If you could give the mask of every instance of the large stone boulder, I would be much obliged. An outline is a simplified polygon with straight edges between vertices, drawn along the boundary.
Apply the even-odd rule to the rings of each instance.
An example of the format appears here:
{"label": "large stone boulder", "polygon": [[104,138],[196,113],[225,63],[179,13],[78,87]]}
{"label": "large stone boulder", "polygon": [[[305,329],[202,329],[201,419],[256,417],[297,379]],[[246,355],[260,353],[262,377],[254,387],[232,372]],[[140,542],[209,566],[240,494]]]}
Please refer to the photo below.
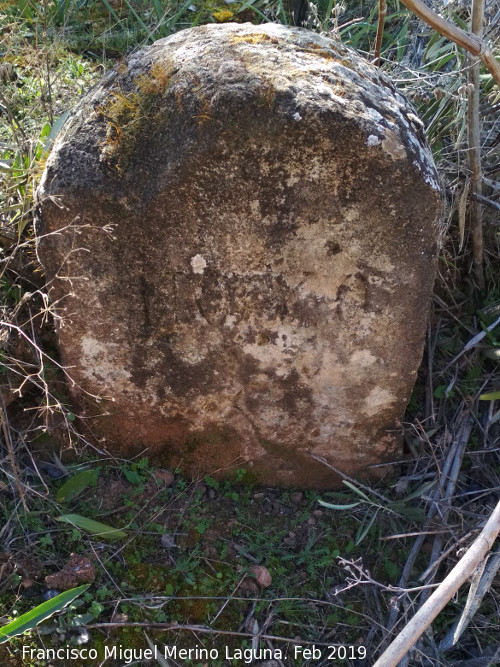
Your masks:
{"label": "large stone boulder", "polygon": [[[140,51],[106,75],[72,112],[54,146],[38,194],[38,250],[56,310],[61,357],[75,383],[71,388],[76,405],[94,437],[117,455],[143,451],[196,475],[247,465],[258,483],[323,487],[332,483],[332,472],[310,456],[312,452],[352,476],[398,454],[400,419],[413,386],[422,351],[433,280],[438,236],[439,189],[434,166],[415,112],[384,75],[341,44],[305,30],[270,24],[264,26],[225,24],[183,30]],[[95,405],[89,394],[103,399]]]}

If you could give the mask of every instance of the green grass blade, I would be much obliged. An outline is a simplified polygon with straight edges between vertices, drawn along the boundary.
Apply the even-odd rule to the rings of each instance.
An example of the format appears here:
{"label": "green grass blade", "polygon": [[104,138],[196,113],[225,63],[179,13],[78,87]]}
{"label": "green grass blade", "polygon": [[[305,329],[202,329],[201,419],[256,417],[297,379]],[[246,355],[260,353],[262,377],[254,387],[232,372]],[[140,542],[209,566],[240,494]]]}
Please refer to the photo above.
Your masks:
{"label": "green grass blade", "polygon": [[117,23],[120,23],[120,19],[118,15],[113,8],[109,3],[107,0],[102,0],[103,3],[110,14]]}
{"label": "green grass blade", "polygon": [[402,61],[408,41],[408,24],[409,22],[407,17],[404,22],[402,27],[395,40],[397,47],[396,55],[396,59],[398,63]]}
{"label": "green grass blade", "polygon": [[496,400],[500,399],[500,391],[494,391],[496,392],[487,393],[480,395],[479,399],[482,400]]}
{"label": "green grass blade", "polygon": [[242,8],[249,9],[251,10],[260,17],[263,21],[268,22],[272,22],[272,20],[263,13],[256,7],[253,6],[253,5],[246,2],[240,2],[239,5],[241,9],[240,8],[240,12]]}
{"label": "green grass blade", "polygon": [[329,24],[331,16],[333,9],[334,0],[329,0],[328,4],[323,21],[323,30],[326,31],[329,29]]}
{"label": "green grass blade", "polygon": [[22,615],[10,623],[0,628],[0,644],[5,642],[16,636],[33,629],[42,622],[63,609],[85,591],[89,588],[90,584],[85,584],[75,588],[71,589],[39,605],[30,611]]}
{"label": "green grass blade", "polygon": [[187,0],[173,15],[168,18],[165,22],[158,26],[158,31],[161,27],[161,34],[167,36],[172,32],[176,24],[182,16],[188,9],[192,3],[192,0]]}
{"label": "green grass blade", "polygon": [[348,481],[347,480],[343,480],[343,484],[345,485],[354,492],[366,501],[372,504],[374,504],[372,500],[362,491],[356,486]]}
{"label": "green grass blade", "polygon": [[369,509],[366,514],[360,526],[355,539],[355,544],[358,545],[363,541],[376,519],[378,513],[378,509],[370,516],[371,509]]}
{"label": "green grass blade", "polygon": [[327,508],[335,510],[344,510],[351,509],[363,503],[360,501],[348,504],[334,504],[330,503],[320,500],[318,500],[319,504]]}
{"label": "green grass blade", "polygon": [[94,482],[95,478],[95,470],[85,470],[73,476],[62,485],[57,492],[56,499],[57,502],[68,502],[76,497],[86,488]]}
{"label": "green grass blade", "polygon": [[77,514],[66,514],[57,517],[57,520],[63,522],[68,523],[104,539],[112,540],[125,538],[128,533],[99,522]]}
{"label": "green grass blade", "polygon": [[161,4],[159,0],[152,0],[152,4],[156,15],[157,20],[160,21],[162,20],[164,12]]}
{"label": "green grass blade", "polygon": [[151,41],[154,41],[155,38],[153,34],[149,29],[140,16],[135,10],[134,8],[128,0],[124,0],[125,3],[129,10],[136,20],[138,25],[145,31]]}
{"label": "green grass blade", "polygon": [[53,124],[48,134],[44,139],[44,150],[49,150],[52,146],[59,132],[63,126],[70,114],[70,111],[68,110],[55,119]]}

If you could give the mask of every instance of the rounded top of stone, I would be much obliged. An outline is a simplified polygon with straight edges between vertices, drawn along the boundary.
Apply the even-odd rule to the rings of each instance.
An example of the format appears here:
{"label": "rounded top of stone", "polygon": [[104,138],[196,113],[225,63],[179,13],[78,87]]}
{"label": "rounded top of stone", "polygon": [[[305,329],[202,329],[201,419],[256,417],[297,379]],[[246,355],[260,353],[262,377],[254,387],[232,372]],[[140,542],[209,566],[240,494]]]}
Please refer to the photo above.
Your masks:
{"label": "rounded top of stone", "polygon": [[356,53],[340,42],[303,28],[286,26],[281,24],[271,23],[257,25],[249,23],[238,23],[208,24],[183,30],[161,39],[133,54],[131,58],[157,49],[161,50],[165,45],[181,47],[187,43],[196,42],[200,50],[192,49],[185,54],[187,58],[197,57],[211,43],[221,44],[229,41],[232,45],[243,44],[249,44],[255,46],[275,45],[279,43],[283,46],[287,44],[293,47],[314,48],[313,43],[326,49],[334,49],[337,53],[346,55]]}
{"label": "rounded top of stone", "polygon": [[[161,161],[167,149],[164,137],[180,132],[188,141],[197,142],[200,134],[212,134],[212,142],[231,125],[242,121],[262,129],[265,125],[307,127],[310,134],[321,135],[328,126],[350,127],[357,137],[358,150],[381,151],[393,161],[410,160],[433,190],[440,190],[421,124],[407,100],[398,92],[388,77],[343,44],[305,29],[269,23],[262,25],[228,23],[206,25],[183,30],[138,51],[104,77],[75,108],[56,141],[41,188],[41,193],[77,187],[83,182],[101,190],[106,179],[96,175],[98,171],[121,176],[127,173],[139,146],[149,145],[134,164],[144,164],[144,154],[158,153],[157,160]],[[173,138],[168,146],[170,165],[175,161],[176,143]],[[49,172],[58,159],[60,164],[51,190]],[[70,142],[72,155],[64,156]],[[157,136],[159,140],[151,144],[151,135]]]}
{"label": "rounded top of stone", "polygon": [[385,101],[397,110],[406,108],[408,104],[386,75],[339,41],[318,34],[307,29],[270,23],[264,25],[227,23],[204,25],[184,30],[162,39],[130,56],[128,60],[128,72],[132,77],[157,63],[165,63],[166,58],[178,69],[195,67],[200,78],[205,79],[214,73],[220,83],[248,79],[248,75],[267,76],[271,81],[273,88],[282,89],[300,84],[304,99],[327,73],[339,76],[336,83],[343,88],[336,91],[348,100],[361,88],[365,96],[362,100],[365,104],[371,100],[377,107]]}

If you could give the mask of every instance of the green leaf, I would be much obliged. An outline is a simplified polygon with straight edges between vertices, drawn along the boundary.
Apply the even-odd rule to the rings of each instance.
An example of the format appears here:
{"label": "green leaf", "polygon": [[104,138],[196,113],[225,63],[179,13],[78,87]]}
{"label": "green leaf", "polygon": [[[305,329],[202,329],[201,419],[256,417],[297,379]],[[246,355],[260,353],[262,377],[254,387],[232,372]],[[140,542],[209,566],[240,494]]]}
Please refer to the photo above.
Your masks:
{"label": "green leaf", "polygon": [[355,550],[356,546],[355,544],[351,539],[346,546],[344,548],[344,553],[348,554],[352,553]]}
{"label": "green leaf", "polygon": [[368,533],[370,529],[374,523],[377,517],[378,509],[377,509],[371,514],[370,508],[365,515],[361,523],[356,535],[355,542],[357,547],[361,543]]}
{"label": "green leaf", "polygon": [[50,535],[45,535],[40,538],[40,544],[44,547],[48,547],[53,545],[53,541]]}
{"label": "green leaf", "polygon": [[341,492],[336,492],[330,491],[325,493],[326,497],[327,495],[329,500],[331,498],[342,500],[349,500],[351,497],[351,495],[347,493]]}
{"label": "green leaf", "polygon": [[112,540],[125,538],[128,534],[121,530],[109,526],[89,518],[76,514],[67,514],[57,517],[57,520],[63,522],[68,523],[104,539]]}
{"label": "green leaf", "polygon": [[50,124],[47,121],[42,128],[41,133],[40,131],[39,139],[42,140],[49,135],[51,128]]}
{"label": "green leaf", "polygon": [[65,111],[62,115],[55,119],[49,133],[48,134],[47,139],[44,145],[45,150],[49,150],[52,146],[53,143],[70,114],[70,111]]}
{"label": "green leaf", "polygon": [[318,500],[319,504],[327,508],[335,510],[344,510],[351,509],[361,504],[363,502],[361,501],[360,501],[348,504],[334,504],[330,503],[320,500]]}
{"label": "green leaf", "polygon": [[89,588],[90,584],[87,584],[68,590],[36,607],[30,611],[22,615],[10,623],[0,628],[0,644],[5,642],[20,634],[34,629],[37,625],[63,609],[85,591]]}
{"label": "green leaf", "polygon": [[384,567],[386,572],[390,578],[394,580],[398,578],[400,573],[398,566],[390,560],[389,559],[385,559],[384,563]]}
{"label": "green leaf", "polygon": [[500,399],[500,391],[494,391],[496,392],[487,393],[480,395],[479,399],[482,400],[496,400]]}
{"label": "green leaf", "polygon": [[90,619],[93,620],[97,618],[104,610],[104,606],[99,603],[95,600],[94,600],[91,605],[89,609],[90,614]]}
{"label": "green leaf", "polygon": [[127,479],[130,483],[135,485],[137,486],[143,483],[143,479],[137,470],[135,468],[131,470],[125,470],[124,473]]}
{"label": "green leaf", "polygon": [[59,489],[56,495],[56,501],[60,503],[69,501],[77,496],[86,488],[94,482],[95,478],[95,472],[92,470],[85,470],[75,475],[65,482]]}
{"label": "green leaf", "polygon": [[345,485],[358,495],[368,502],[372,503],[371,499],[362,491],[358,487],[346,480],[343,480],[343,484]]}
{"label": "green leaf", "polygon": [[400,516],[414,522],[420,522],[425,520],[426,512],[421,508],[409,505],[406,505],[406,500],[404,501],[394,501],[388,505],[388,509],[394,512]]}

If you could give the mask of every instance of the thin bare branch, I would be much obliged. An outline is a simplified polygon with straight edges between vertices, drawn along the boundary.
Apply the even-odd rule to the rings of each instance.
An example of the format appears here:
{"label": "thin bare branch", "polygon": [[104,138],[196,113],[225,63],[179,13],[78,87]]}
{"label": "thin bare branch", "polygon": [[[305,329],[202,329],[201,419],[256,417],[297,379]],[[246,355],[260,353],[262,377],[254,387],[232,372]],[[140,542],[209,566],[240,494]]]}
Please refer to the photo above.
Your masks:
{"label": "thin bare branch", "polygon": [[484,597],[489,590],[497,573],[500,568],[500,553],[496,553],[489,559],[487,563],[481,563],[474,575],[466,604],[460,616],[439,646],[440,650],[447,650],[456,644],[474,616],[478,609]]}
{"label": "thin bare branch", "polygon": [[[175,632],[188,631],[204,634],[208,634],[224,636],[241,637],[252,639],[255,635],[254,633],[221,630],[199,625],[181,625],[176,623],[144,622],[139,622],[113,623],[97,623],[86,625],[86,629],[106,629],[132,627],[141,627]],[[334,646],[342,646],[342,644],[327,642],[312,641],[287,637],[283,637],[275,635],[259,634],[259,639],[277,641],[286,643],[313,646],[313,645],[329,647]]]}
{"label": "thin bare branch", "polygon": [[[464,455],[474,423],[473,419],[470,415],[466,415],[460,425],[458,434],[450,451],[450,457],[452,461],[452,465],[449,475],[446,480],[446,486],[440,509],[441,523],[446,524],[451,507],[451,499],[454,494]],[[443,534],[437,534],[434,539],[430,560],[431,565],[438,559],[443,547]],[[436,573],[436,569],[432,569],[430,572],[428,567],[426,578],[420,577],[420,580],[427,584],[433,583],[434,577]],[[420,608],[424,605],[428,597],[425,590],[421,596]]]}
{"label": "thin bare branch", "polygon": [[[471,175],[471,192],[477,195],[482,196],[482,176],[480,122],[479,112],[480,98],[480,62],[478,57],[470,56],[471,66],[468,72],[468,121],[467,125],[469,164]],[[480,291],[484,290],[485,284],[483,262],[484,253],[482,215],[482,204],[476,199],[469,201],[470,226],[472,234],[472,250],[474,273]],[[473,34],[481,37],[484,14],[484,0],[473,0],[472,7],[471,29]]]}
{"label": "thin bare branch", "polygon": [[399,661],[403,658],[448,602],[484,559],[487,553],[491,550],[500,531],[500,503],[499,501],[482,531],[466,553],[425,603],[373,665],[373,667],[395,667]]}
{"label": "thin bare branch", "polygon": [[375,43],[374,60],[374,64],[379,67],[380,64],[380,58],[382,41],[385,23],[386,14],[387,10],[386,0],[379,0],[378,11],[378,20],[376,38]]}
{"label": "thin bare branch", "polygon": [[[477,193],[472,193],[471,198],[485,205],[500,211],[500,203],[492,200],[479,194],[476,192]],[[496,224],[500,224],[500,220],[498,223],[493,223]]]}

